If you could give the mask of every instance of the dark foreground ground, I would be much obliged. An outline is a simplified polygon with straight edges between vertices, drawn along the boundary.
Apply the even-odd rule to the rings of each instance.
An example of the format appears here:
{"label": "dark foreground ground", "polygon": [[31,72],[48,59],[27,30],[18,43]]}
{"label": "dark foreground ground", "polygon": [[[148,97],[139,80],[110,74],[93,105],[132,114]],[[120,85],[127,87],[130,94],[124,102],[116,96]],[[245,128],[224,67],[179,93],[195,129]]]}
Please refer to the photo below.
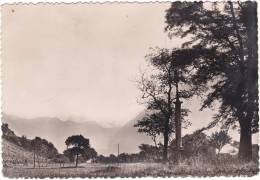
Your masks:
{"label": "dark foreground ground", "polygon": [[17,177],[38,177],[42,178],[47,177],[143,177],[147,176],[158,177],[181,176],[252,176],[257,175],[259,171],[258,164],[253,162],[245,163],[238,163],[228,164],[228,162],[224,162],[217,165],[203,163],[188,165],[183,164],[177,165],[173,165],[158,163],[133,163],[111,164],[100,164],[90,163],[80,164],[81,167],[75,168],[70,165],[64,165],[66,166],[61,168],[57,165],[47,165],[47,167],[36,168],[19,166],[15,167],[3,167],[3,175],[10,178]]}

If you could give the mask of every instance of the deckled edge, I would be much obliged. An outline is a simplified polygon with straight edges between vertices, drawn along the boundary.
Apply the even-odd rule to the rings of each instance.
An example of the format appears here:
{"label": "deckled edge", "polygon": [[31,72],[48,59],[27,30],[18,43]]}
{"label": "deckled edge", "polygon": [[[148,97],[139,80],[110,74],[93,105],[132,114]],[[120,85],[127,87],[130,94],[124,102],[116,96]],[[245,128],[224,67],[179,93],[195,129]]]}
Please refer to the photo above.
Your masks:
{"label": "deckled edge", "polygon": [[[73,4],[122,4],[135,3],[139,4],[152,3],[168,3],[176,1],[187,1],[196,2],[196,0],[133,0],[120,1],[106,0],[91,0],[93,1],[83,0],[79,1],[75,0],[46,0],[48,1],[42,0],[43,1],[37,0],[0,0],[0,110],[1,126],[2,124],[2,119],[3,115],[2,112],[3,92],[2,90],[3,86],[2,75],[3,77],[2,70],[3,66],[2,53],[2,6],[5,5],[55,5],[68,4],[66,5]],[[188,180],[196,178],[201,178],[214,180],[221,179],[229,179],[231,178],[241,180],[245,178],[256,179],[260,176],[259,171],[258,174],[251,177],[245,175],[231,176],[233,175],[225,176],[193,176],[189,175],[183,176],[138,176],[131,177],[126,176],[106,177],[99,176],[101,177],[57,177],[60,179],[70,179],[74,180],[89,179],[114,179],[116,180],[124,178],[130,179],[134,179],[138,178],[143,179],[154,178],[158,179],[169,178],[185,178]],[[10,178],[3,175],[2,156],[2,142],[0,139],[0,169],[1,173],[0,175],[1,179],[55,179],[57,178],[43,177],[44,178],[38,177],[19,177]],[[258,9],[257,13],[258,15],[258,27],[260,20],[260,3],[257,3]],[[226,0],[197,0],[198,1],[209,2],[224,1]],[[258,46],[260,45],[260,38],[258,38]],[[0,129],[0,135],[2,138],[2,132]],[[258,47],[258,53],[258,55],[260,51]],[[236,0],[228,0],[231,1],[238,1]],[[246,0],[239,0],[242,1],[248,1]],[[258,73],[260,74],[260,69]],[[260,77],[258,82],[260,82]],[[260,135],[259,138],[260,141]],[[257,0],[252,0],[255,1]],[[259,166],[260,168],[260,163]]]}

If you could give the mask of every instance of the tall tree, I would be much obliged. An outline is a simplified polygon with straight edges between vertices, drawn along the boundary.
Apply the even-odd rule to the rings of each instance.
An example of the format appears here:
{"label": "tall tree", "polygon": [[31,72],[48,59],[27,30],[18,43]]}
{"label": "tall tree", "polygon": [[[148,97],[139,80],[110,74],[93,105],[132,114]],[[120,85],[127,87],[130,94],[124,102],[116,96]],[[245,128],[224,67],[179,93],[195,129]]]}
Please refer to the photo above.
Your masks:
{"label": "tall tree", "polygon": [[[188,90],[189,80],[189,71],[186,65],[187,63],[185,58],[179,54],[179,50],[175,49],[171,50],[167,49],[155,49],[152,53],[147,56],[148,61],[151,66],[150,72],[147,74],[142,74],[141,79],[138,83],[138,87],[142,93],[142,103],[146,104],[148,110],[152,111],[153,115],[153,122],[156,118],[161,120],[159,124],[157,133],[163,130],[162,134],[163,134],[164,141],[163,156],[165,162],[168,158],[168,149],[169,137],[172,131],[171,127],[171,123],[174,123],[174,102],[176,99],[176,90],[179,84],[185,84],[186,87],[179,91],[179,96],[186,99],[192,97],[192,91]],[[178,71],[178,74],[175,72]],[[175,80],[178,78],[178,81]]]}
{"label": "tall tree", "polygon": [[37,137],[36,137],[31,141],[31,145],[33,149],[33,164],[35,169],[36,165],[36,158],[37,160],[39,169],[40,167],[40,160],[39,156],[41,149],[42,145],[41,142],[41,138]]}
{"label": "tall tree", "polygon": [[240,126],[240,138],[239,157],[249,161],[252,157],[252,133],[259,131],[258,130],[258,89],[257,42],[257,9],[256,2],[230,2],[202,3],[204,2],[173,2],[171,7],[167,10],[166,17],[167,26],[166,29],[171,36],[188,37],[191,39],[184,43],[183,47],[188,48],[187,52],[193,61],[194,71],[193,81],[197,88],[197,94],[205,93],[204,102],[202,108],[210,107],[216,99],[220,102],[219,112],[214,118],[209,127],[221,122],[227,127],[231,126],[238,122]]}
{"label": "tall tree", "polygon": [[[74,157],[76,157],[75,164],[76,168],[78,165],[78,161],[79,155],[83,154],[88,148],[89,150],[90,145],[89,144],[89,139],[85,138],[81,135],[74,135],[69,137],[68,137],[65,142],[68,148],[64,151],[70,152],[70,156],[71,155]],[[68,153],[64,153],[65,155]]]}

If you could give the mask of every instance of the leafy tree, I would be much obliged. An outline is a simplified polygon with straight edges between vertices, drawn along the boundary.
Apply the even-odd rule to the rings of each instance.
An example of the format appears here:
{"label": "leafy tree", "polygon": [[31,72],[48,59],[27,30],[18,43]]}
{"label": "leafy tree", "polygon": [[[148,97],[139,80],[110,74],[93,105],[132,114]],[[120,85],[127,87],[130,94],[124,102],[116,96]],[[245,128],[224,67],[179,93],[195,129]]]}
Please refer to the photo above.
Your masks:
{"label": "leafy tree", "polygon": [[85,151],[90,147],[89,143],[89,139],[85,138],[81,135],[75,135],[68,137],[65,142],[65,143],[67,146],[67,150],[65,150],[64,154],[69,154],[69,157],[76,157],[76,162],[75,166],[77,167],[78,165],[78,161],[79,155],[84,154]]}
{"label": "leafy tree", "polygon": [[[157,138],[159,136],[164,133],[164,122],[165,120],[163,114],[160,112],[156,112],[154,113],[148,114],[144,117],[141,119],[137,120],[137,123],[133,126],[138,128],[138,132],[141,133],[143,133],[151,137],[156,147],[158,145]],[[188,114],[188,110],[186,109],[182,109],[181,115],[182,113],[181,119],[183,123],[183,128],[187,128],[190,124],[185,118]],[[174,123],[173,119],[171,119],[171,120],[169,123],[169,136],[173,133],[175,132]]]}
{"label": "leafy tree", "polygon": [[53,162],[61,164],[60,165],[60,167],[63,166],[64,168],[64,164],[69,162],[70,161],[68,157],[63,154],[57,154],[53,160]]}
{"label": "leafy tree", "polygon": [[83,156],[84,160],[88,160],[91,159],[93,161],[96,159],[98,154],[97,153],[95,149],[91,147],[87,148],[86,148],[82,154],[82,158]]}
{"label": "leafy tree", "polygon": [[[184,150],[184,154],[189,157],[190,156],[198,155],[199,149],[203,146],[207,146],[210,144],[207,135],[204,133],[203,132],[204,128],[197,130],[191,134],[186,134],[182,139]],[[172,156],[174,156],[176,151],[174,151],[176,145],[176,141],[175,139],[171,142],[171,146],[170,144],[172,151]]]}
{"label": "leafy tree", "polygon": [[110,154],[109,157],[109,162],[111,163],[115,163],[119,160],[117,158],[114,154]]}
{"label": "leafy tree", "polygon": [[191,39],[183,44],[184,50],[193,62],[193,82],[197,87],[197,94],[205,94],[204,102],[201,108],[211,107],[214,101],[218,100],[220,103],[219,113],[214,117],[214,121],[210,123],[209,128],[220,122],[227,128],[234,125],[238,121],[240,128],[240,138],[239,157],[249,161],[252,157],[252,133],[258,131],[258,74],[257,33],[257,7],[256,2],[235,2],[227,1],[229,2],[202,3],[204,2],[173,2],[171,7],[167,10],[166,17],[167,26],[166,28],[170,36],[187,37]]}
{"label": "leafy tree", "polygon": [[75,155],[72,149],[73,148],[69,148],[65,150],[64,149],[63,153],[69,160],[70,162],[74,162],[75,160]]}
{"label": "leafy tree", "polygon": [[58,150],[56,148],[51,142],[48,142],[44,145],[46,148],[45,156],[47,156],[47,158],[51,159],[55,157],[56,157],[57,153],[58,155]]}
{"label": "leafy tree", "polygon": [[218,153],[220,153],[220,152],[224,145],[225,146],[227,143],[228,145],[231,141],[231,137],[227,134],[227,131],[221,130],[221,131],[213,133],[210,138],[210,144],[217,149],[218,149]]}
{"label": "leafy tree", "polygon": [[[153,53],[149,54],[147,57],[148,61],[151,66],[150,73],[148,74],[142,73],[141,79],[138,83],[138,87],[142,94],[142,103],[145,103],[147,105],[147,109],[155,113],[148,118],[141,121],[142,125],[140,123],[136,126],[142,127],[140,131],[147,133],[148,129],[152,131],[148,133],[154,136],[163,130],[164,145],[163,156],[165,162],[168,158],[168,149],[169,137],[173,131],[171,127],[171,123],[175,124],[174,119],[174,115],[175,111],[174,106],[174,101],[176,100],[176,96],[187,99],[193,95],[193,91],[188,88],[190,83],[189,80],[189,72],[187,62],[183,56],[179,54],[179,50],[175,49],[174,50],[162,49],[154,49]],[[158,124],[153,124],[159,120],[162,121]],[[186,86],[181,90],[179,89],[179,85],[183,87]]]}
{"label": "leafy tree", "polygon": [[[32,140],[31,141],[26,138],[27,137],[22,137],[21,140],[21,144],[23,148],[28,148],[28,150],[32,150],[34,155],[34,168],[36,159],[38,163],[38,167],[40,168],[40,159],[45,158],[47,162],[47,159],[53,159],[58,153],[58,151],[52,143],[47,141],[46,139],[43,139],[39,137],[36,137]],[[31,144],[28,144],[29,143]]]}
{"label": "leafy tree", "polygon": [[106,158],[105,157],[105,156],[101,154],[102,155],[98,155],[96,159],[96,162],[100,162],[104,163]]}
{"label": "leafy tree", "polygon": [[27,137],[23,135],[20,139],[21,145],[22,147],[26,149],[30,149],[31,151],[31,144],[29,139],[27,139]]}
{"label": "leafy tree", "polygon": [[[137,121],[137,123],[133,126],[138,128],[138,132],[141,133],[143,133],[151,137],[156,147],[157,145],[157,139],[156,141],[157,136],[163,133],[163,122],[166,121],[162,118],[164,118],[164,115],[163,117],[159,111],[158,113],[154,113],[150,115],[146,116],[143,118]],[[172,126],[168,129],[173,130],[172,123],[169,125]]]}
{"label": "leafy tree", "polygon": [[156,160],[160,159],[161,155],[162,156],[161,152],[162,154],[161,150],[162,148],[155,146],[147,144],[141,144],[139,147],[140,151],[139,153],[143,156],[145,160]]}
{"label": "leafy tree", "polygon": [[7,138],[9,136],[15,136],[15,133],[11,130],[9,129],[9,125],[6,123],[2,123],[1,127],[2,131],[2,137]]}
{"label": "leafy tree", "polygon": [[19,139],[17,137],[14,132],[10,129],[7,123],[3,123],[1,127],[2,131],[2,138],[3,138],[14,143],[15,144],[20,145]]}
{"label": "leafy tree", "polygon": [[131,155],[127,153],[122,153],[118,155],[118,162],[126,163],[130,163],[131,161]]}

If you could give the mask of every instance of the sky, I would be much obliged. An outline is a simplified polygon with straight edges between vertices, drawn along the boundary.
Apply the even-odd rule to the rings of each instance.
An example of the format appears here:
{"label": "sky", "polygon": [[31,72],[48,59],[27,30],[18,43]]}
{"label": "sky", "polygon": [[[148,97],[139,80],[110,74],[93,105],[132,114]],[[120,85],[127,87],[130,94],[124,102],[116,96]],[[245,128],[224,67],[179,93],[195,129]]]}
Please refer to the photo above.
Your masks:
{"label": "sky", "polygon": [[[73,117],[85,120],[106,124],[121,125],[125,124],[145,109],[144,105],[138,104],[137,100],[140,93],[134,81],[139,77],[140,70],[146,67],[145,55],[149,54],[151,47],[171,48],[180,46],[183,41],[177,38],[169,39],[165,30],[165,10],[170,7],[170,3],[152,3],[140,4],[136,3],[126,4],[111,3],[107,4],[63,4],[49,5],[45,4],[29,5],[3,5],[2,10],[2,55],[3,61],[2,65],[3,97],[3,112],[25,118],[32,118],[45,116],[50,117],[57,117],[63,120]],[[212,110],[199,111],[201,103],[196,97],[183,105],[192,110],[189,117],[193,130],[206,126],[214,113]]]}
{"label": "sky", "polygon": [[[63,4],[49,5],[45,4],[29,5],[2,5],[2,108],[4,113],[21,117],[26,122],[26,118],[47,117],[57,117],[62,120],[85,121],[94,121],[104,126],[121,126],[129,122],[145,109],[144,105],[138,104],[137,100],[141,95],[134,81],[140,76],[140,71],[148,67],[144,57],[151,52],[151,47],[169,48],[178,47],[182,44],[183,40],[177,38],[169,39],[165,30],[165,10],[170,7],[170,3],[152,3],[140,4],[136,3],[126,4],[111,3],[107,4]],[[200,112],[201,100],[195,97],[191,101],[183,103],[183,107],[187,108],[191,111],[188,118],[192,125],[187,129],[183,129],[182,134],[190,133],[208,125],[217,109],[206,109]],[[232,130],[228,132],[234,140],[239,140],[238,130]],[[258,143],[258,134],[254,134],[252,143]],[[207,136],[220,128],[218,126],[207,132]],[[228,151],[232,147],[225,147],[223,151]]]}
{"label": "sky", "polygon": [[96,121],[121,123],[130,119],[145,108],[137,103],[139,93],[135,82],[141,69],[145,64],[145,55],[150,52],[149,48],[157,46],[162,47],[178,46],[181,42],[175,39],[176,42],[170,40],[164,30],[164,21],[165,10],[170,7],[170,3],[150,4],[107,4],[43,5],[4,5],[2,10],[3,24],[3,109],[5,113],[31,118],[41,116],[53,116],[66,119],[71,116],[83,116],[90,120]]}

